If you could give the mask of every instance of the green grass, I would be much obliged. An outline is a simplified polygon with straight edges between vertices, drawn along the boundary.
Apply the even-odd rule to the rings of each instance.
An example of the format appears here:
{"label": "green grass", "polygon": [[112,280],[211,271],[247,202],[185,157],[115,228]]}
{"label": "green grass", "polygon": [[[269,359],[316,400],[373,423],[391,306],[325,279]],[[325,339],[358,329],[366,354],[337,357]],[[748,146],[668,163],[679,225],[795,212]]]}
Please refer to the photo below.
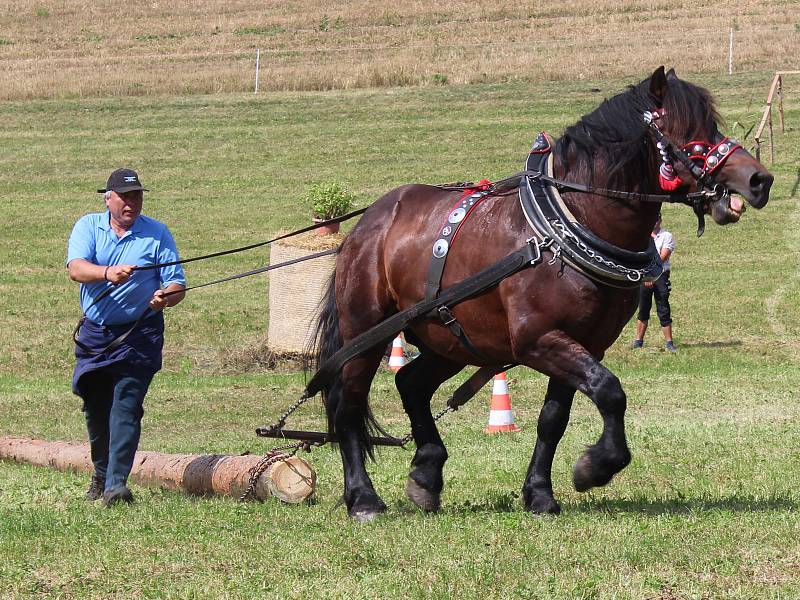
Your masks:
{"label": "green grass", "polygon": [[[414,509],[403,493],[411,452],[382,448],[370,474],[390,508],[385,518],[364,527],[351,524],[338,504],[342,476],[338,453],[323,447],[309,457],[319,475],[319,500],[315,505],[241,504],[229,498],[201,499],[134,486],[138,504],[110,511],[81,501],[87,478],[24,465],[0,464],[0,597],[110,598],[264,597],[377,598],[795,598],[800,597],[800,401],[800,331],[797,196],[791,197],[800,158],[798,97],[786,94],[787,134],[777,134],[776,182],[770,206],[725,229],[710,225],[703,239],[694,238],[694,218],[685,207],[664,207],[665,223],[676,236],[672,297],[678,355],[662,353],[659,332],[650,331],[644,352],[629,352],[630,326],[604,360],[621,379],[629,398],[628,434],[634,462],[607,487],[581,496],[570,487],[571,464],[599,433],[599,416],[587,398],[579,397],[554,465],[554,487],[564,511],[559,518],[533,519],[522,511],[519,493],[535,439],[536,419],[547,381],[540,375],[517,368],[511,372],[511,394],[521,434],[493,437],[482,435],[488,414],[488,389],[440,426],[450,452],[441,514],[426,517]],[[144,211],[169,223],[184,257],[249,243],[310,223],[310,209],[298,202],[309,183],[342,178],[365,205],[395,185],[411,181],[434,182],[501,177],[519,170],[535,133],[542,128],[555,134],[630,81],[530,86],[520,84],[304,94],[242,95],[12,103],[0,104],[0,298],[0,434],[80,441],[86,437],[79,402],[68,390],[72,361],[69,333],[79,315],[76,286],[66,278],[63,262],[69,228],[80,215],[103,206],[95,190],[118,165],[135,166],[150,189]],[[302,373],[230,368],[224,358],[261,342],[268,324],[267,279],[257,277],[189,294],[169,315],[165,366],[147,397],[141,448],[171,452],[258,453],[271,447],[252,430],[273,420],[303,389]],[[724,78],[695,78],[715,92],[728,123],[756,120],[771,73]],[[389,372],[381,372],[373,386],[374,411],[395,435],[408,430]],[[260,251],[187,266],[192,284],[263,265],[268,253]],[[318,400],[300,410],[292,426],[319,430],[324,424]],[[462,379],[446,384],[436,404]]]}

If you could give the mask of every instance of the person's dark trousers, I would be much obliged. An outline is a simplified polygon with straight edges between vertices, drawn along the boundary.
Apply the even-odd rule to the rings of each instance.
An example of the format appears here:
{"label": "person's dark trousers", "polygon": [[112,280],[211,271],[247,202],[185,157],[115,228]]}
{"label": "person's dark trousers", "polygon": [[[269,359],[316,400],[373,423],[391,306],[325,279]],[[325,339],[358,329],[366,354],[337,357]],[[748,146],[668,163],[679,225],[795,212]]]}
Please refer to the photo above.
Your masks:
{"label": "person's dark trousers", "polygon": [[652,288],[641,287],[639,309],[637,319],[641,321],[648,321],[652,305],[653,297],[655,297],[656,303],[656,310],[661,326],[664,327],[672,323],[669,301],[669,296],[671,291],[670,276],[670,271],[665,271],[654,283]]}
{"label": "person's dark trousers", "polygon": [[97,477],[105,479],[105,492],[111,491],[125,485],[133,464],[141,433],[141,421],[144,413],[143,404],[149,385],[153,377],[152,373],[137,374],[116,372],[110,369],[102,369],[83,376],[81,383],[81,394],[84,400],[84,407],[92,459]]}

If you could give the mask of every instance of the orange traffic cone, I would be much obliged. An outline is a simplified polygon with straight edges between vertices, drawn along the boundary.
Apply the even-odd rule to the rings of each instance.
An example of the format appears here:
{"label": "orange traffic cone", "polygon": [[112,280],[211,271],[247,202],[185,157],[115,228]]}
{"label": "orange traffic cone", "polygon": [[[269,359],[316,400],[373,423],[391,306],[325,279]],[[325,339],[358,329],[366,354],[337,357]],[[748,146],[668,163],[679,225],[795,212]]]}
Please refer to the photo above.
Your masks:
{"label": "orange traffic cone", "polygon": [[490,412],[488,425],[484,430],[485,433],[507,432],[517,432],[522,430],[515,423],[508,389],[506,372],[498,373],[494,378]]}
{"label": "orange traffic cone", "polygon": [[403,341],[403,337],[399,335],[393,340],[391,352],[388,364],[389,368],[394,372],[399,371],[406,363],[404,354]]}

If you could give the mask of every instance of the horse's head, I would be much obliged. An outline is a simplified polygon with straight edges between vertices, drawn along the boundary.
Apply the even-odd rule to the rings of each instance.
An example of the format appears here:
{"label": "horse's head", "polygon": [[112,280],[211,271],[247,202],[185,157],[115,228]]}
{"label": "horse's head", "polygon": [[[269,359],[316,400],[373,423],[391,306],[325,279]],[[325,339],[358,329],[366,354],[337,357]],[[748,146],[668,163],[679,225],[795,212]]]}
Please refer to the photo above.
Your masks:
{"label": "horse's head", "polygon": [[672,68],[667,74],[661,66],[643,85],[649,85],[650,94],[656,104],[653,110],[645,114],[645,120],[649,123],[662,158],[659,175],[662,188],[667,191],[688,192],[693,187],[706,193],[706,197],[695,205],[696,212],[710,213],[715,222],[722,225],[738,221],[745,209],[745,201],[758,210],[767,204],[770,188],[774,179],[773,175],[735,140],[720,133],[718,126],[720,120],[708,91],[678,78]]}

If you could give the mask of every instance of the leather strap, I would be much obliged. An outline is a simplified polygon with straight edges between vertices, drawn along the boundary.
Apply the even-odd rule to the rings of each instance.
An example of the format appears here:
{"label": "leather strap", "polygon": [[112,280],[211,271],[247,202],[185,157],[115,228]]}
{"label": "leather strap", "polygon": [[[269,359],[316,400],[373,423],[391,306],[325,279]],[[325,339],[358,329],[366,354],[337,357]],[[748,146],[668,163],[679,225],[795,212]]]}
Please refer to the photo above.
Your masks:
{"label": "leather strap", "polygon": [[476,357],[482,360],[487,360],[475,346],[468,337],[464,329],[460,324],[447,306],[441,306],[437,308],[436,313],[442,324],[446,326],[452,335],[454,335],[467,350]]}
{"label": "leather strap", "polygon": [[73,339],[74,343],[90,355],[97,356],[104,354],[113,350],[120,346],[130,335],[137,327],[150,311],[149,306],[139,317],[131,326],[128,330],[114,339],[105,347],[101,351],[94,350],[79,341],[78,336],[80,330],[87,316],[81,317],[73,331]]}
{"label": "leather strap", "polygon": [[488,190],[478,190],[470,194],[465,194],[461,199],[458,205],[453,208],[448,215],[447,221],[440,230],[439,236],[433,245],[431,260],[426,281],[425,299],[434,299],[439,292],[447,257],[453,240],[473,209],[492,192]]}

